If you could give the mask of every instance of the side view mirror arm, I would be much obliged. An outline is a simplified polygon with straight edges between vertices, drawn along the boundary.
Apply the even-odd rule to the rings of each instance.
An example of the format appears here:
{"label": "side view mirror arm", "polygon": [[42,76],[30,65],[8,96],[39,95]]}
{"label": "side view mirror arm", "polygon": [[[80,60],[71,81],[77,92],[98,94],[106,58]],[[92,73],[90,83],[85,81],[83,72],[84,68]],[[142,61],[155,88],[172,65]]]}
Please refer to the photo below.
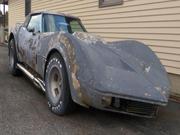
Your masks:
{"label": "side view mirror arm", "polygon": [[33,28],[27,28],[28,32],[34,32],[36,30]]}
{"label": "side view mirror arm", "polygon": [[30,32],[34,35],[36,35],[35,30],[34,28],[30,28],[29,27],[28,32]]}

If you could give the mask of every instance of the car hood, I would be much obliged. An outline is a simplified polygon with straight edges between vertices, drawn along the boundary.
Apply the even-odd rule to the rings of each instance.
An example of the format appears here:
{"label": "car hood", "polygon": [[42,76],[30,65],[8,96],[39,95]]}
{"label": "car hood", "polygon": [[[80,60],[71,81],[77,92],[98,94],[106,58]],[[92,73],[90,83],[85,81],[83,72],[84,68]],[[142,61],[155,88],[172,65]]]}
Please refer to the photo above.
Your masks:
{"label": "car hood", "polygon": [[139,42],[135,41],[106,42],[99,37],[86,33],[78,32],[73,34],[79,43],[75,45],[76,51],[76,55],[77,63],[79,67],[76,75],[80,83],[84,88],[89,87],[99,92],[116,95],[125,98],[141,101],[149,102],[163,105],[167,103],[168,101],[170,86],[166,71],[155,54],[145,45]]}

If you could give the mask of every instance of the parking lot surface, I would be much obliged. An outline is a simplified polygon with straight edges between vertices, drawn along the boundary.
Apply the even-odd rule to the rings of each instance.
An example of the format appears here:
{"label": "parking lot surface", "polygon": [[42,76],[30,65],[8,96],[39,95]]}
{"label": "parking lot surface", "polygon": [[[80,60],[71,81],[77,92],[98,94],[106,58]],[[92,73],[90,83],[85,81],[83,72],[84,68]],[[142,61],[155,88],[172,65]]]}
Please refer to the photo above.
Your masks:
{"label": "parking lot surface", "polygon": [[94,109],[87,109],[80,107],[73,113],[62,117],[55,115],[51,113],[47,106],[47,101],[45,95],[42,91],[38,89],[24,76],[18,77],[14,77],[10,74],[8,70],[8,66],[7,47],[0,47],[0,135],[180,135],[180,104],[173,102],[169,102],[169,105],[166,107],[160,108],[159,113],[157,117],[153,119],[149,119],[136,117],[114,113],[107,112]]}

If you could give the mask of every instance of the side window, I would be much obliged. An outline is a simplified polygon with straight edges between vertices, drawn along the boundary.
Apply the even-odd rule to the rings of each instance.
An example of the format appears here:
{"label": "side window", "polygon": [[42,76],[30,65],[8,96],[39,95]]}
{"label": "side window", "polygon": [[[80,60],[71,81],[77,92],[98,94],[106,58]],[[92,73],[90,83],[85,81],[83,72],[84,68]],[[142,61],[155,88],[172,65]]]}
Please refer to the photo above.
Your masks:
{"label": "side window", "polygon": [[68,24],[66,22],[65,17],[57,15],[44,15],[45,22],[44,23],[44,32],[49,32],[64,31],[68,31],[68,27],[67,29]]}
{"label": "side window", "polygon": [[41,24],[42,20],[41,15],[42,14],[38,15],[31,16],[31,18],[27,27],[27,29],[31,29],[34,28],[35,32],[42,32]]}
{"label": "side window", "polygon": [[72,20],[71,22],[70,20],[70,25],[72,33],[78,31],[79,32],[83,32],[84,31],[78,21],[74,20]]}

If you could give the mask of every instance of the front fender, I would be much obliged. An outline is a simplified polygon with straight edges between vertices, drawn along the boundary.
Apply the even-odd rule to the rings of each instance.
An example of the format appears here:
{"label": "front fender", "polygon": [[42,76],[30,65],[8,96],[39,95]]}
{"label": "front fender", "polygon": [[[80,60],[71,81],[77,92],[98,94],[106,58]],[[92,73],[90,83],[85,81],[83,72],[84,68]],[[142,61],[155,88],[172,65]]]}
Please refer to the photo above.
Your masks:
{"label": "front fender", "polygon": [[[82,102],[81,99],[82,94],[80,90],[80,84],[77,78],[76,79],[76,74],[78,69],[78,65],[76,64],[75,49],[74,43],[76,42],[76,41],[72,39],[70,34],[64,33],[58,33],[54,35],[53,35],[48,44],[48,50],[45,56],[47,61],[50,54],[54,51],[58,51],[64,60],[66,66],[68,78],[70,89],[71,94],[73,101],[83,106],[87,107],[87,105]],[[43,71],[45,71],[45,69],[46,65],[42,66],[44,67]]]}

